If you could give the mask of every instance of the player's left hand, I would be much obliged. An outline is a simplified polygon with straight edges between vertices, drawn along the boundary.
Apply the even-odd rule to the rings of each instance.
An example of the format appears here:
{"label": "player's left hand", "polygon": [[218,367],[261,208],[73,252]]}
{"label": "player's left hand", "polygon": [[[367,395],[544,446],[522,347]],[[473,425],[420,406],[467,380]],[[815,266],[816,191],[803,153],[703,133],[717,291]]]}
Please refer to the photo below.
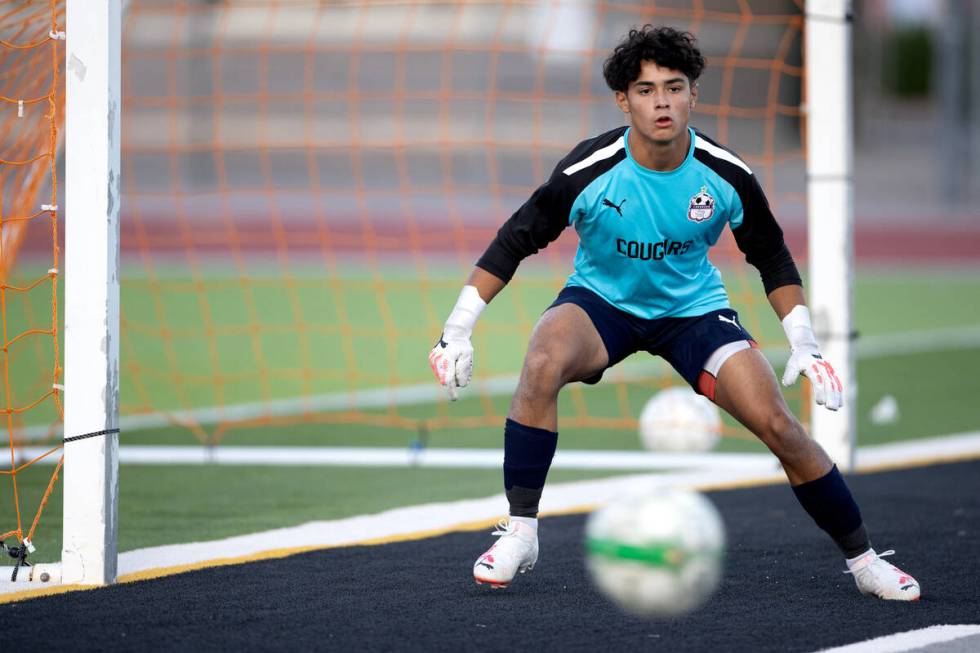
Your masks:
{"label": "player's left hand", "polygon": [[801,373],[811,381],[816,403],[823,406],[832,411],[838,410],[842,405],[842,385],[831,364],[823,359],[817,348],[808,346],[794,349],[786,366],[782,381],[784,386],[789,387],[795,383]]}

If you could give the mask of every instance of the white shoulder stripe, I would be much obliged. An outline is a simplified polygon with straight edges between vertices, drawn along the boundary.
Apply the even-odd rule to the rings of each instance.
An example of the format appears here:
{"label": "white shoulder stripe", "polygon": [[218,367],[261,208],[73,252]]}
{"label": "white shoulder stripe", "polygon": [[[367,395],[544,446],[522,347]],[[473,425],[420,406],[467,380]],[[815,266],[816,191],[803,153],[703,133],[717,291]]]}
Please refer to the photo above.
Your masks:
{"label": "white shoulder stripe", "polygon": [[753,174],[750,168],[740,159],[731,153],[701,138],[696,136],[695,141],[695,147],[703,150],[715,157],[737,165],[748,173]]}
{"label": "white shoulder stripe", "polygon": [[563,170],[563,174],[569,176],[580,170],[584,169],[600,161],[614,156],[618,151],[624,147],[622,135],[615,142],[592,153],[591,155],[579,162],[574,164]]}

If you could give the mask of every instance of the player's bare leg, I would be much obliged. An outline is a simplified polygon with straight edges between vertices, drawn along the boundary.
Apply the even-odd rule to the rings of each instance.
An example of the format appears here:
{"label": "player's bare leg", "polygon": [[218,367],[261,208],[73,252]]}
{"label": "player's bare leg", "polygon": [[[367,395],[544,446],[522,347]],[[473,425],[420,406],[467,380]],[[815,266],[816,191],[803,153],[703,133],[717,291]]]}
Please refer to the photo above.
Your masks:
{"label": "player's bare leg", "polygon": [[853,573],[858,587],[862,593],[892,600],[917,600],[921,590],[914,578],[883,560],[872,548],[858,508],[836,467],[819,444],[812,440],[785,404],[772,368],[757,349],[745,349],[735,354],[725,362],[719,372],[715,387],[715,402],[758,436],[780,460],[798,499],[817,524],[832,537],[846,557],[849,573]]}
{"label": "player's bare leg", "polygon": [[533,330],[517,388],[513,397],[508,418],[525,425],[552,431],[557,431],[557,396],[562,387],[570,382],[588,378],[607,367],[608,356],[603,342],[586,312],[576,304],[566,303],[552,308],[544,313]]}
{"label": "player's bare leg", "polygon": [[502,520],[494,534],[500,539],[474,563],[474,577],[477,583],[506,588],[516,574],[532,569],[538,558],[537,519],[538,504],[557,443],[557,397],[562,387],[569,382],[588,378],[607,367],[608,356],[602,340],[585,311],[575,304],[565,303],[551,308],[541,317],[532,334],[517,389],[513,398],[505,429],[504,481],[510,508],[510,521]]}
{"label": "player's bare leg", "polygon": [[786,405],[771,366],[758,349],[746,349],[736,353],[724,363],[719,372],[715,388],[715,402],[762,440],[781,462],[791,484],[796,485],[822,477],[832,469],[833,463],[819,444],[812,439]]}

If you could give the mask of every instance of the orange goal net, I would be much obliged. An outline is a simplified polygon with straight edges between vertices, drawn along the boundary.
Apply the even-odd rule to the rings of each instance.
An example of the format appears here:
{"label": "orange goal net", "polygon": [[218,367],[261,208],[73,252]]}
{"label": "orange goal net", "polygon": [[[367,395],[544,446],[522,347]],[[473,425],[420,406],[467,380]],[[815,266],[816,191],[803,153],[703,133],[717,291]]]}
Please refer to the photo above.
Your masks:
{"label": "orange goal net", "polygon": [[[6,450],[0,461],[0,539],[12,556],[23,559],[30,547],[43,510],[52,493],[61,465],[57,446],[26,457],[19,447],[24,436],[24,424],[34,423],[46,434],[55,434],[63,412],[59,390],[62,382],[59,317],[59,249],[57,157],[65,90],[61,76],[64,54],[64,4],[52,0],[41,2],[8,2],[0,4],[0,163],[0,337],[0,394]],[[14,267],[24,243],[31,241],[30,252]],[[33,466],[44,457],[56,463],[55,468]]]}
{"label": "orange goal net", "polygon": [[[803,0],[659,0],[655,2],[376,0],[317,3],[293,0],[131,0],[124,15],[121,400],[123,443],[298,443],[345,445],[451,442],[459,446],[497,443],[531,328],[568,276],[576,239],[572,230],[523,265],[514,281],[484,314],[474,336],[476,371],[473,386],[452,406],[432,379],[426,358],[466,276],[496,231],[576,142],[623,123],[600,73],[606,53],[634,24],[666,23],[696,32],[708,62],[694,124],[740,153],[761,180],[799,258],[804,221],[804,180],[801,129]],[[608,432],[609,446],[639,446],[634,432],[641,407],[657,389],[683,382],[669,368],[648,357],[633,357],[611,372],[597,388],[569,387],[561,398],[562,429]],[[756,277],[727,235],[712,253],[746,326],[765,345],[782,336]],[[50,432],[58,414],[10,415],[8,430],[34,439]],[[56,363],[40,359],[24,383],[50,387]],[[21,242],[21,261],[39,260],[50,248],[51,237]],[[34,153],[50,153],[53,142],[45,126]],[[8,102],[4,134],[20,128]],[[24,190],[24,217],[40,204]],[[36,49],[42,54],[57,45],[45,40]],[[24,309],[41,318],[41,302]]]}

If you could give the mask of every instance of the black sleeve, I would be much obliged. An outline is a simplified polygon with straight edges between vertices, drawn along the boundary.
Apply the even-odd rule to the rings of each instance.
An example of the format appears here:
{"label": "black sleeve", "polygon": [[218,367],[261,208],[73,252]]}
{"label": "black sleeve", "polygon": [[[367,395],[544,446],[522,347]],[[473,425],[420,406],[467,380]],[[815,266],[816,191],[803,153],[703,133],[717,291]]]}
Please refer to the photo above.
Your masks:
{"label": "black sleeve", "polygon": [[536,190],[532,195],[499,229],[496,236],[476,265],[506,282],[510,281],[522,260],[544,248],[556,239],[568,224],[568,217],[574,197],[568,197],[569,193],[564,190],[560,172],[556,171],[550,180]]}
{"label": "black sleeve", "polygon": [[496,236],[476,265],[506,282],[510,281],[522,260],[544,248],[558,237],[568,224],[572,207],[577,197],[587,185],[625,158],[625,150],[615,145],[621,141],[627,127],[622,126],[581,142],[557,165],[549,180],[535,191],[526,203],[517,210],[500,228]]}
{"label": "black sleeve", "polygon": [[766,294],[782,286],[789,285],[802,285],[802,281],[791,254],[785,243],[782,231],[772,213],[767,200],[755,176],[751,174],[742,174],[737,177],[735,188],[742,203],[743,217],[741,225],[732,231],[739,249],[745,254],[746,261],[756,267],[760,273]]}

